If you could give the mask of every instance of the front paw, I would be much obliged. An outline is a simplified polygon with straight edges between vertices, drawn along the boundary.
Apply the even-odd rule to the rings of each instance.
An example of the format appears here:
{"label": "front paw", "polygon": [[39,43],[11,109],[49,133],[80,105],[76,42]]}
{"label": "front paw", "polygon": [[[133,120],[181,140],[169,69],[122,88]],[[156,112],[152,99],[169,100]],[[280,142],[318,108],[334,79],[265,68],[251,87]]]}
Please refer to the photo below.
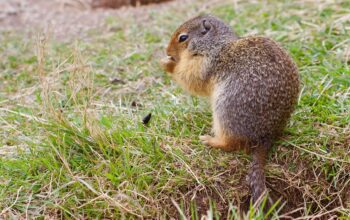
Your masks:
{"label": "front paw", "polygon": [[175,65],[176,65],[175,61],[171,56],[167,56],[167,57],[160,60],[160,63],[162,67],[165,71],[169,73],[173,73],[174,71]]}

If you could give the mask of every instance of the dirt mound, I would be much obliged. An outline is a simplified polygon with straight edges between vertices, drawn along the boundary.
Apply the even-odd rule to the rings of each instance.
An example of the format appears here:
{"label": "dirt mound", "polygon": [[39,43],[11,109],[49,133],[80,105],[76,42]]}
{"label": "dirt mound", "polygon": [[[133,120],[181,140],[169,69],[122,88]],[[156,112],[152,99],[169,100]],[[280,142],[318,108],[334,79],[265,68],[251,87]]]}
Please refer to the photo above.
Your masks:
{"label": "dirt mound", "polygon": [[166,2],[171,0],[92,0],[91,5],[94,8],[119,8],[123,6],[130,6],[128,5],[136,6],[152,4]]}

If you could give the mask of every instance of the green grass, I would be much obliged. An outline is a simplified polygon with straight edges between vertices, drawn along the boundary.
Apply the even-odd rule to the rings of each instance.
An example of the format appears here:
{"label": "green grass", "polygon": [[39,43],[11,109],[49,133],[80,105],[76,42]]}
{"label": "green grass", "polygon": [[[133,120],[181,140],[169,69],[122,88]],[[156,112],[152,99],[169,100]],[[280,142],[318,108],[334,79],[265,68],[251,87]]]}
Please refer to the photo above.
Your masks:
{"label": "green grass", "polygon": [[[202,7],[204,1],[187,2],[179,4],[169,4],[161,10],[149,8],[144,12],[148,22],[140,22],[131,16],[110,17],[105,21],[110,30],[99,34],[92,32],[89,40],[61,43],[41,36],[29,38],[20,33],[8,32],[0,36],[0,218],[62,218],[66,219],[151,218],[165,219],[169,217],[199,219],[203,215],[217,219],[236,219],[240,216],[249,219],[264,219],[263,213],[257,208],[249,205],[249,192],[245,179],[250,159],[248,155],[239,153],[229,154],[202,146],[198,140],[198,135],[210,132],[211,113],[205,100],[187,95],[163,73],[158,64],[171,33],[179,24],[198,13],[211,13],[220,17],[232,26],[239,35],[259,34],[270,37],[280,42],[291,54],[299,66],[302,82],[302,90],[298,105],[283,138],[276,143],[270,155],[267,170],[268,185],[275,200],[282,196],[282,200],[272,212],[273,218],[287,216],[311,218],[316,216],[327,218],[334,216],[345,219],[350,215],[350,66],[349,52],[350,21],[346,17],[350,13],[348,1],[323,1],[303,3],[303,1],[272,1],[257,3],[241,2],[235,5],[223,2]],[[152,117],[149,125],[145,126],[140,121],[151,111]],[[110,83],[116,77],[125,83]]]}

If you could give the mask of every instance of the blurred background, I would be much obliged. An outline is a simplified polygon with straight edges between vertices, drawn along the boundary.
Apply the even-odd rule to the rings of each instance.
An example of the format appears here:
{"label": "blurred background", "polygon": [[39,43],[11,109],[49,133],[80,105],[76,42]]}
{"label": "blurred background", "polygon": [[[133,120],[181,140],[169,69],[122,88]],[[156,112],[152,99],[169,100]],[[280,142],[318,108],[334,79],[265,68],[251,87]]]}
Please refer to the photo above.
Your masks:
{"label": "blurred background", "polygon": [[[127,7],[140,7],[140,6],[152,4],[153,8],[157,4],[170,1],[171,0],[53,0],[49,1],[43,0],[0,0],[0,30],[18,30],[22,31],[35,30],[42,28],[51,30],[55,37],[62,38],[77,35],[83,36],[87,30],[101,27],[106,17],[122,13],[120,11],[128,11]],[[139,9],[134,15],[130,14],[130,16],[137,16],[137,14],[142,13],[142,9]],[[119,9],[119,12],[110,9]]]}
{"label": "blurred background", "polygon": [[[271,212],[271,218],[298,219],[348,219],[350,212],[350,0],[175,0],[171,1],[147,0],[0,0],[0,219],[199,219],[203,216],[215,219],[266,219],[263,212],[250,206],[250,194],[246,179],[250,158],[244,153],[227,153],[208,148],[199,142],[198,136],[210,133],[212,119],[209,104],[205,99],[190,96],[180,89],[159,66],[159,59],[166,55],[164,51],[171,35],[178,26],[188,19],[202,13],[214,14],[232,27],[239,36],[260,35],[274,39],[288,51],[298,65],[302,83],[298,105],[284,134],[271,151],[266,171],[267,183],[272,199],[281,201]],[[147,127],[141,121],[150,112],[152,116]]]}

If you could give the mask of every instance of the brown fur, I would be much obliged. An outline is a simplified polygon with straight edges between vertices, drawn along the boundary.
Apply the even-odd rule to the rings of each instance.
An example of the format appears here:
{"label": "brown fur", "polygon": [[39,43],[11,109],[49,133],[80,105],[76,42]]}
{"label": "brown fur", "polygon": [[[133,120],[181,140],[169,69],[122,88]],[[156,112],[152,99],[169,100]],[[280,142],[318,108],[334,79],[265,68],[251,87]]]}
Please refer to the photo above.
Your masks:
{"label": "brown fur", "polygon": [[246,150],[247,146],[247,141],[245,138],[236,136],[230,136],[214,134],[216,135],[213,137],[209,135],[205,135],[199,137],[203,144],[216,148],[229,152],[232,151],[242,150]]}
{"label": "brown fur", "polygon": [[[262,37],[254,37],[238,38],[228,26],[218,19],[212,16],[200,16],[189,20],[180,26],[172,36],[167,49],[168,58],[163,62],[164,69],[186,90],[193,94],[206,96],[210,96],[213,113],[213,125],[214,137],[207,135],[199,137],[204,144],[227,151],[244,149],[253,155],[253,159],[250,174],[248,175],[251,188],[253,201],[258,201],[261,196],[266,191],[264,171],[264,167],[268,151],[273,142],[281,133],[294,109],[299,91],[299,78],[297,68],[288,54],[275,42],[270,39]],[[187,41],[180,42],[179,37],[182,33],[188,35]]]}

